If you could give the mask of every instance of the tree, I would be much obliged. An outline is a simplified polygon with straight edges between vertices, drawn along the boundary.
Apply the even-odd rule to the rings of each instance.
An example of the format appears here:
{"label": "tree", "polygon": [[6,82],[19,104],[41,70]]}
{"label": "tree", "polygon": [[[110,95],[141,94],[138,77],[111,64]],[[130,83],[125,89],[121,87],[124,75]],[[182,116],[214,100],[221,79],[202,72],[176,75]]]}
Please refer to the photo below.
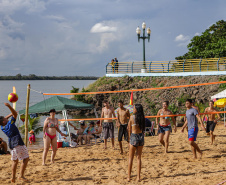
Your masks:
{"label": "tree", "polygon": [[187,45],[188,51],[187,53],[182,56],[179,56],[174,59],[179,60],[187,59],[206,58],[214,58],[225,57],[226,55],[226,21],[222,20],[220,20],[211,26],[202,33],[202,35],[198,36],[194,36],[191,40],[191,42]]}
{"label": "tree", "polygon": [[[28,131],[28,132],[32,130],[33,130],[35,134],[37,134],[42,131],[43,131],[43,127],[38,125],[39,123],[39,118],[33,118],[32,120],[29,116]],[[19,127],[19,131],[20,130],[22,134],[25,134],[25,125],[21,125],[23,126]]]}
{"label": "tree", "polygon": [[[73,98],[77,101],[86,102],[85,99],[85,95],[74,95],[74,97]],[[73,89],[69,91],[72,93],[78,93],[79,92],[79,88],[74,88],[76,87],[72,86]],[[89,90],[85,90],[83,86],[81,93],[82,92],[91,92]]]}

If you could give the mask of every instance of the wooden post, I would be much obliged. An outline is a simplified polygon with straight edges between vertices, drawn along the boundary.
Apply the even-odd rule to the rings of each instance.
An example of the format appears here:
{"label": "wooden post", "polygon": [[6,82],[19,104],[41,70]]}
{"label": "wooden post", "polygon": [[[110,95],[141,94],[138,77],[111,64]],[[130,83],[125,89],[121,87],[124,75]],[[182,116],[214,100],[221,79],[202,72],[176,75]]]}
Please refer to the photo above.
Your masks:
{"label": "wooden post", "polygon": [[30,94],[30,84],[28,84],[27,89],[27,96],[26,105],[25,120],[25,144],[27,147],[28,133],[28,117],[29,113],[28,115],[29,108],[29,104]]}

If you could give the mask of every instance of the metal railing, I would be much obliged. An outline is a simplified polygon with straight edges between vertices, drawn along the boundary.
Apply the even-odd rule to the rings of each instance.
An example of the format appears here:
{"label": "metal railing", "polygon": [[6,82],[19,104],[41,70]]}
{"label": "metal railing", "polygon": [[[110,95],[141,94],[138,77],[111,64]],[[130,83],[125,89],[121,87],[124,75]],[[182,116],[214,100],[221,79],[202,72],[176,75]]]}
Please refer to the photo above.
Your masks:
{"label": "metal railing", "polygon": [[118,64],[114,63],[108,63],[106,66],[106,74],[115,74],[120,73],[118,74],[135,73],[140,73],[145,71],[147,73],[168,73],[189,72],[196,72],[217,71],[226,71],[226,57],[221,57],[223,58],[218,58],[196,59],[177,60],[165,61],[146,61],[146,69],[143,69],[143,61],[125,62],[118,62]]}

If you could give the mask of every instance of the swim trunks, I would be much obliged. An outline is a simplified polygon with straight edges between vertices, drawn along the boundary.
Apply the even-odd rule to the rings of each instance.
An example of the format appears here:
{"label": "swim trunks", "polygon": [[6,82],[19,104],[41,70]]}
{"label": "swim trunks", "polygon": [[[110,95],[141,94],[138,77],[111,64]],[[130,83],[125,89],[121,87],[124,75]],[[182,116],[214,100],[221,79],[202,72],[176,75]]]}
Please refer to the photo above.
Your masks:
{"label": "swim trunks", "polygon": [[198,127],[194,127],[196,128],[190,128],[192,129],[188,130],[188,137],[189,141],[196,141],[197,136],[198,132]]}
{"label": "swim trunks", "polygon": [[28,158],[29,156],[27,148],[25,145],[19,145],[17,146],[11,150],[11,160],[18,160],[16,159],[21,160]]}
{"label": "swim trunks", "polygon": [[214,131],[216,124],[214,121],[207,121],[206,132],[207,133],[211,132],[209,131]]}
{"label": "swim trunks", "polygon": [[143,146],[144,144],[144,134],[142,133],[137,134],[131,133],[130,140],[130,144],[134,146],[135,147],[139,146]]}
{"label": "swim trunks", "polygon": [[110,136],[110,138],[114,138],[114,127],[113,122],[103,122],[103,129],[104,139],[108,139]]}
{"label": "swim trunks", "polygon": [[122,141],[122,138],[124,134],[124,140],[128,141],[128,133],[127,128],[128,124],[124,124],[126,125],[120,125],[118,135],[118,141]]}

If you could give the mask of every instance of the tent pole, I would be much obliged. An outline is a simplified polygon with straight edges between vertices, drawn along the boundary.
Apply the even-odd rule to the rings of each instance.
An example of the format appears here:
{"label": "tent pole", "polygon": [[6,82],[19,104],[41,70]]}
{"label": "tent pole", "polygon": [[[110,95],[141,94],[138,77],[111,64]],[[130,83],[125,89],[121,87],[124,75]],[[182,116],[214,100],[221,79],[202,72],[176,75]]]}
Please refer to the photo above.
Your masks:
{"label": "tent pole", "polygon": [[[71,137],[70,130],[69,126],[68,121],[66,121],[66,125],[67,125],[68,132],[70,143],[71,146]],[[69,119],[67,117],[67,111],[65,110],[63,110],[64,114],[64,118],[65,120]]]}
{"label": "tent pole", "polygon": [[27,89],[27,96],[26,105],[25,120],[25,144],[27,147],[28,133],[28,116],[29,106],[30,92],[30,84],[28,84]]}

